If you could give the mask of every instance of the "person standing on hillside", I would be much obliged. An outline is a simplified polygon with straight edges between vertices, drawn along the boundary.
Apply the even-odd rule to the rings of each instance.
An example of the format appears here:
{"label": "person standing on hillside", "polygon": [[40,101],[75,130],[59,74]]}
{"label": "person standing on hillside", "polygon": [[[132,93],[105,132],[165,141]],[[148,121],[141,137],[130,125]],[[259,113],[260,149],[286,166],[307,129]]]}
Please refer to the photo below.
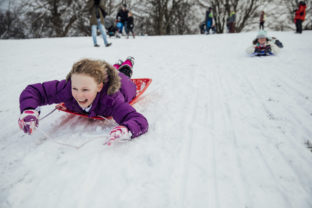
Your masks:
{"label": "person standing on hillside", "polygon": [[121,8],[118,12],[116,16],[116,22],[122,23],[120,25],[120,31],[121,35],[124,27],[125,29],[125,33],[127,29],[127,23],[128,15],[129,11],[127,9],[126,4],[123,4]]}
{"label": "person standing on hillside", "polygon": [[127,38],[129,38],[130,31],[132,34],[133,38],[135,38],[135,35],[133,30],[134,28],[134,20],[132,12],[128,12],[127,25],[126,23],[127,27],[126,31],[127,35]]}
{"label": "person standing on hillside", "polygon": [[229,20],[229,33],[235,33],[236,16],[236,14],[234,11],[230,13]]}
{"label": "person standing on hillside", "polygon": [[210,6],[206,12],[205,22],[206,24],[206,33],[209,34],[210,32],[211,27],[212,29],[213,22],[213,18],[212,9]]}
{"label": "person standing on hillside", "polygon": [[263,10],[260,15],[260,21],[259,28],[260,30],[264,30],[264,25],[266,17],[265,13]]}
{"label": "person standing on hillside", "polygon": [[294,20],[296,27],[296,33],[302,33],[302,24],[305,19],[306,11],[306,5],[304,1],[300,1],[298,7],[297,11],[296,9],[295,12],[295,16]]}
{"label": "person standing on hillside", "polygon": [[89,0],[87,4],[87,9],[90,13],[91,17],[90,20],[91,30],[93,41],[94,47],[99,47],[99,45],[97,43],[97,29],[99,29],[103,38],[104,44],[107,48],[108,47],[112,44],[110,43],[108,43],[105,29],[103,25],[104,25],[104,19],[106,15],[105,9],[104,2],[103,0]]}

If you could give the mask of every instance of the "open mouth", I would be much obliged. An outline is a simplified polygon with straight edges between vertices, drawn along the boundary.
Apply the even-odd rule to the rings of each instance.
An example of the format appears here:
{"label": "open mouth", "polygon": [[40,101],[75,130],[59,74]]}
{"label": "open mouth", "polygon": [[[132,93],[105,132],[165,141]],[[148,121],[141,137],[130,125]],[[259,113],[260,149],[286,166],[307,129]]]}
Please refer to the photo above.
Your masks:
{"label": "open mouth", "polygon": [[88,101],[88,99],[84,99],[86,100],[77,100],[80,105],[83,105],[87,103]]}

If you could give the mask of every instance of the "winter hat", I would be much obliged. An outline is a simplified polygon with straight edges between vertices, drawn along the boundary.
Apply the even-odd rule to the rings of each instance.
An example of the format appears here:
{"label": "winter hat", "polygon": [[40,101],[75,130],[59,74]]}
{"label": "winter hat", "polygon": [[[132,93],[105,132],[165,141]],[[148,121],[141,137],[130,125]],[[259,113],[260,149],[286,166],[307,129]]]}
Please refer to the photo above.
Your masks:
{"label": "winter hat", "polygon": [[262,38],[267,38],[267,32],[263,30],[260,30],[258,33],[257,38],[256,36],[257,39]]}
{"label": "winter hat", "polygon": [[303,1],[301,1],[300,0],[299,5],[304,6],[307,4]]}

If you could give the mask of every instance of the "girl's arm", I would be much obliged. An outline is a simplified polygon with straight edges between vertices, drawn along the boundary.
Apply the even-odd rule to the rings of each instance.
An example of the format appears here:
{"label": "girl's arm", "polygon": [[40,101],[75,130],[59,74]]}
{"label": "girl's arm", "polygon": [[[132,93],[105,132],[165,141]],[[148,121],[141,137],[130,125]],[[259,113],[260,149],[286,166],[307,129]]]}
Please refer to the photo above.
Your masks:
{"label": "girl's arm", "polygon": [[119,125],[126,126],[128,129],[132,134],[131,138],[134,138],[139,136],[142,134],[146,133],[148,129],[148,123],[146,118],[141,114],[136,111],[132,106],[127,103],[122,103],[114,107],[112,116]]}
{"label": "girl's arm", "polygon": [[275,55],[277,55],[279,52],[279,48],[275,45],[276,44],[271,42],[270,44],[272,53]]}
{"label": "girl's arm", "polygon": [[65,91],[63,95],[62,90],[71,90],[69,83],[65,80],[60,81],[54,80],[55,81],[51,81],[29,85],[22,91],[19,101],[20,101],[20,111],[22,112],[26,109],[35,109],[40,106],[50,104],[62,102],[62,97],[64,97],[69,92]]}

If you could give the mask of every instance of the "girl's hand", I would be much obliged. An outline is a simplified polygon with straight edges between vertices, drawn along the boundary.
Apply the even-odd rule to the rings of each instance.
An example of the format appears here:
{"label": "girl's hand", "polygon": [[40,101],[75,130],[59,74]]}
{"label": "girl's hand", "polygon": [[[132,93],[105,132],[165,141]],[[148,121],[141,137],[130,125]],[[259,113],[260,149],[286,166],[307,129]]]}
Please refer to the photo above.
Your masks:
{"label": "girl's hand", "polygon": [[113,128],[110,133],[109,139],[103,144],[109,146],[114,142],[116,141],[120,142],[129,141],[131,138],[132,134],[128,129],[127,127],[123,126],[118,126],[114,128]]}
{"label": "girl's hand", "polygon": [[18,121],[19,126],[24,132],[25,133],[29,134],[29,135],[38,127],[39,123],[38,116],[39,118],[39,113],[35,110],[24,110],[20,117]]}

